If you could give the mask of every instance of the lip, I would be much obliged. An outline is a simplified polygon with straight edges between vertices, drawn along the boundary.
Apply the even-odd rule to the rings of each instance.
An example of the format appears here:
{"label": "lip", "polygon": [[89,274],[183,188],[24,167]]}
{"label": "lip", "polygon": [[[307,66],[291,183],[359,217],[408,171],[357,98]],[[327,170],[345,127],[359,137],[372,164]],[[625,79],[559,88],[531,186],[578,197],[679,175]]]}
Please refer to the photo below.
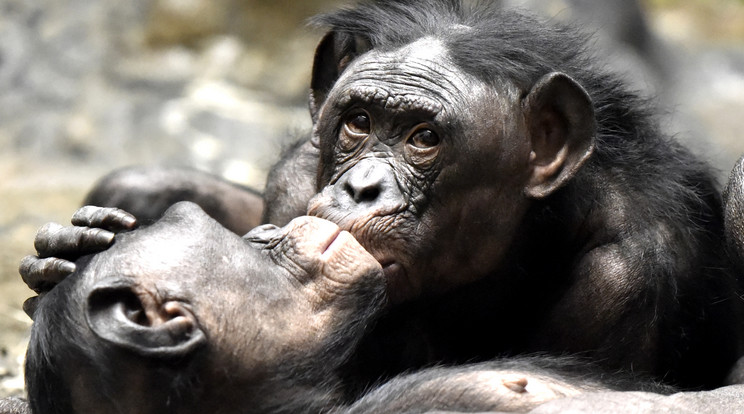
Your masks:
{"label": "lip", "polygon": [[322,243],[321,256],[326,258],[332,256],[336,251],[340,249],[346,244],[344,239],[339,236],[344,232],[340,228],[336,228],[335,231],[329,232],[327,236],[325,241]]}

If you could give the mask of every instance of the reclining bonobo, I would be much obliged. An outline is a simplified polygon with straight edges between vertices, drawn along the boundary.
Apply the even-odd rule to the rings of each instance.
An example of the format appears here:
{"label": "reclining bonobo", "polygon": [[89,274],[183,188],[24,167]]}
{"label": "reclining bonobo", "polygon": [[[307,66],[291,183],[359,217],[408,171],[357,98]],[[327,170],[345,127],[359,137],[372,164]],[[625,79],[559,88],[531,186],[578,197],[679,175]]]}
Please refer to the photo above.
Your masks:
{"label": "reclining bonobo", "polygon": [[380,265],[346,232],[326,220],[306,217],[297,219],[284,228],[259,228],[242,238],[219,225],[194,204],[176,204],[155,225],[119,235],[110,249],[78,261],[76,272],[38,300],[26,367],[29,401],[35,413],[147,413],[270,412],[281,406],[285,412],[314,412],[336,399],[334,370],[347,357],[384,299]]}

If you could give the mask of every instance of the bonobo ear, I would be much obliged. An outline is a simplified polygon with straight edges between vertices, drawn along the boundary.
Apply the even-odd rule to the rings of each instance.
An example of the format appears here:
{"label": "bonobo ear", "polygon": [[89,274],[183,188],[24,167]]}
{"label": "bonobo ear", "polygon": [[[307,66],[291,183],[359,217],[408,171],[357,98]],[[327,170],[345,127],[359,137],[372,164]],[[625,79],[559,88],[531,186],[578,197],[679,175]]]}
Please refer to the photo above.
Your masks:
{"label": "bonobo ear", "polygon": [[316,49],[312,72],[310,102],[310,110],[313,123],[317,121],[318,112],[325,101],[329,92],[341,74],[351,62],[355,58],[371,49],[370,42],[366,39],[346,33],[331,31],[324,36]]}
{"label": "bonobo ear", "polygon": [[94,289],[88,296],[86,314],[88,325],[97,336],[107,342],[145,357],[162,359],[184,357],[206,342],[205,334],[200,328],[194,315],[186,305],[178,301],[170,301],[157,304],[153,297],[139,297],[130,287],[122,285],[111,285]]}
{"label": "bonobo ear", "polygon": [[525,192],[528,197],[539,199],[547,196],[566,183],[578,170],[593,152],[596,129],[593,104],[587,92],[575,81],[566,74],[556,72],[546,75],[537,82],[523,102],[531,148],[529,163],[531,174]]}

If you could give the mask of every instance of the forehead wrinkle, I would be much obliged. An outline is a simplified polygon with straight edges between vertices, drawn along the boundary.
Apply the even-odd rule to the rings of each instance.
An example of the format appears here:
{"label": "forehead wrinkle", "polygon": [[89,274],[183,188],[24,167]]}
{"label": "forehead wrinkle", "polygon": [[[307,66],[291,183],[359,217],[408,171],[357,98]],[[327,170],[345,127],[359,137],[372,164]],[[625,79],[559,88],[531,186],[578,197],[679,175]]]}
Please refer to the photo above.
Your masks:
{"label": "forehead wrinkle", "polygon": [[449,60],[448,53],[440,41],[427,38],[393,51],[373,51],[354,62],[344,74],[338,83],[345,85],[346,92],[342,104],[348,104],[350,100],[359,99],[365,102],[376,104],[386,109],[419,110],[430,113],[434,116],[467,104],[467,97],[476,81],[458,69],[452,64],[448,64]]}
{"label": "forehead wrinkle", "polygon": [[351,77],[352,82],[358,79],[373,79],[377,81],[395,83],[410,87],[423,89],[429,94],[434,94],[449,101],[454,100],[450,97],[456,97],[464,93],[464,87],[471,82],[465,80],[465,75],[454,69],[454,65],[443,64],[439,61],[420,58],[408,58],[401,60],[391,56],[380,55],[377,59],[365,60],[359,63]]}
{"label": "forehead wrinkle", "polygon": [[349,105],[353,102],[362,102],[366,104],[380,106],[386,110],[397,111],[418,111],[423,112],[432,117],[447,113],[444,106],[439,99],[433,99],[429,96],[423,96],[414,92],[393,92],[386,87],[373,82],[360,82],[355,84],[352,88],[348,90],[346,96],[339,103],[343,106]]}

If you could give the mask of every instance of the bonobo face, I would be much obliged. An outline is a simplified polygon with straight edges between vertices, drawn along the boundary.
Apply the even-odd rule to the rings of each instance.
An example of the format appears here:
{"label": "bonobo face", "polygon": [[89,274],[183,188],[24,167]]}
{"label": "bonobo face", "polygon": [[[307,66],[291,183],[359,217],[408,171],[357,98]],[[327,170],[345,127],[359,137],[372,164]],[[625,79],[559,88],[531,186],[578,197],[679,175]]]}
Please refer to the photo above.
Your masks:
{"label": "bonobo face", "polygon": [[352,233],[383,265],[392,301],[400,301],[425,293],[438,292],[481,277],[497,265],[510,241],[525,205],[522,189],[528,178],[527,166],[530,149],[522,138],[505,143],[504,136],[522,136],[523,117],[504,114],[519,113],[509,88],[497,91],[459,70],[450,61],[447,51],[437,39],[426,38],[394,51],[371,51],[354,60],[334,84],[318,113],[314,136],[321,148],[320,193],[309,203],[309,214],[329,219]]}
{"label": "bonobo face", "polygon": [[[133,392],[156,372],[147,371],[148,364],[177,359],[202,361],[196,371],[201,393],[197,399],[204,402],[219,397],[222,407],[245,404],[242,398],[250,398],[255,407],[261,399],[251,393],[251,386],[270,382],[284,366],[298,367],[336,345],[336,357],[340,359],[358,333],[353,323],[364,320],[382,301],[381,267],[351,236],[330,222],[312,217],[300,217],[283,228],[261,227],[241,238],[219,225],[194,204],[180,203],[173,207],[153,226],[117,236],[116,243],[108,250],[94,256],[76,277],[76,297],[81,297],[84,320],[94,340],[105,348],[112,347],[140,362],[126,364],[127,379],[115,388]],[[93,373],[90,378],[80,375],[72,383],[80,385],[71,392],[83,408],[79,412],[94,412],[101,409],[98,401],[91,402],[91,388],[100,377]],[[65,311],[74,314],[80,307],[68,305]],[[323,359],[323,364],[334,365],[333,357]],[[137,398],[128,393],[123,399],[134,402]],[[42,305],[40,313],[52,311]]]}

